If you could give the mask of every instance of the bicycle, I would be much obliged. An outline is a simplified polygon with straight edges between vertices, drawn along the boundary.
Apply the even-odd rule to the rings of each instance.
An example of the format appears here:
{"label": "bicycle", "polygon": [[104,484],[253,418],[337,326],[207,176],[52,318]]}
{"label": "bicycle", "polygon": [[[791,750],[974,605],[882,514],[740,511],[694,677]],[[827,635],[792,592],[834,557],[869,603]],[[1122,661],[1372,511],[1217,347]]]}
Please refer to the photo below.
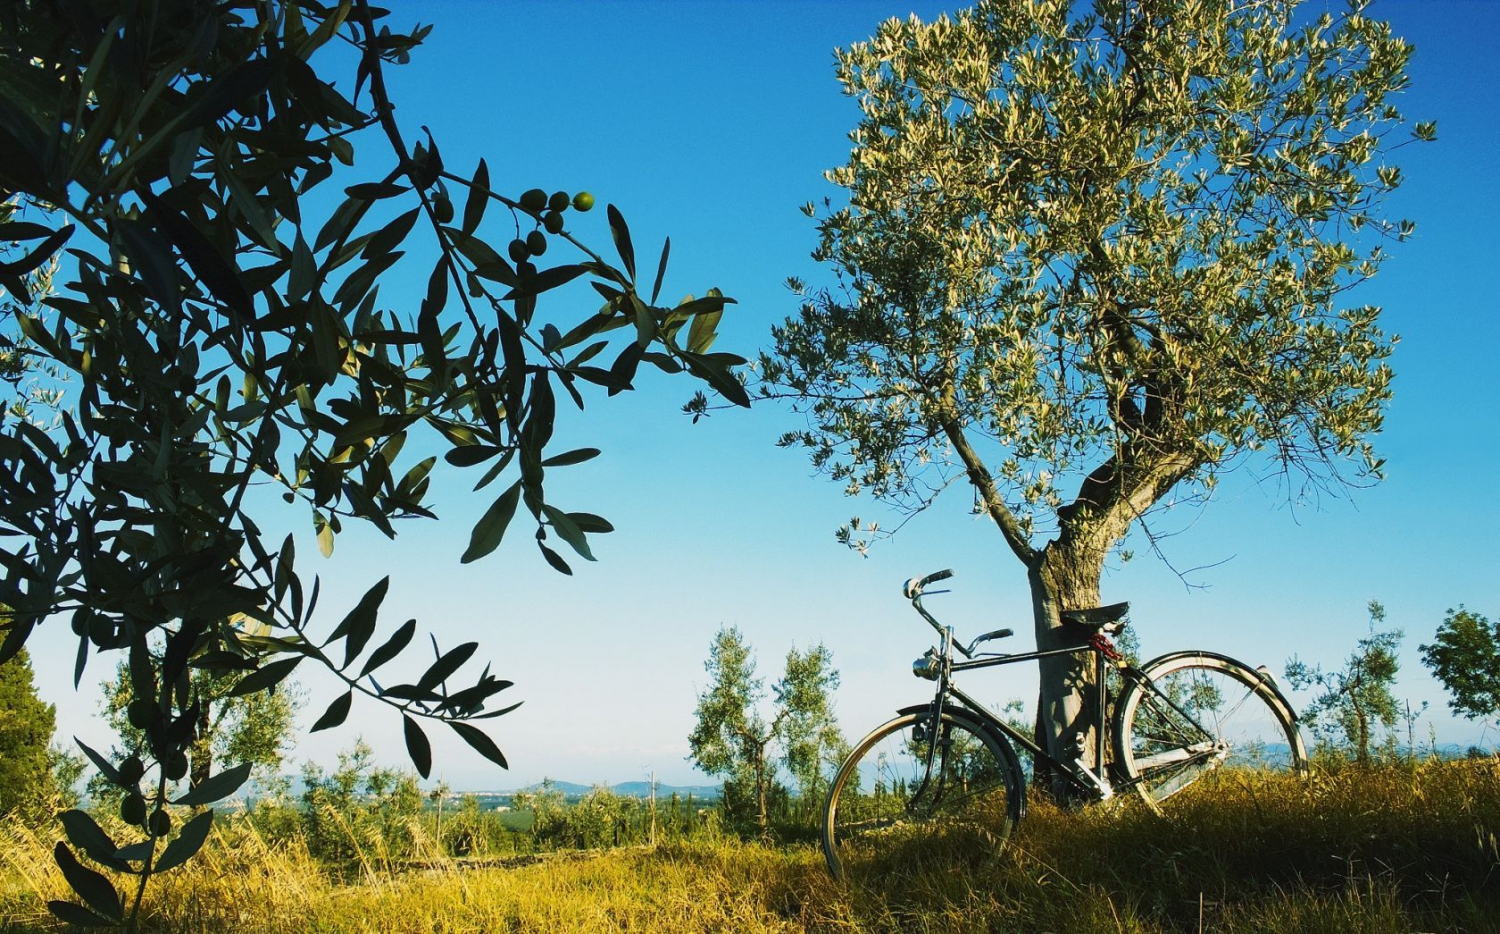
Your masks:
{"label": "bicycle", "polygon": [[[1014,747],[1018,745],[1058,777],[1082,800],[1104,801],[1133,789],[1153,809],[1200,780],[1228,768],[1247,767],[1307,774],[1307,756],[1293,709],[1265,668],[1253,668],[1215,652],[1167,653],[1138,667],[1126,661],[1109,637],[1127,626],[1128,603],[1063,612],[1061,618],[1083,641],[1075,646],[1013,654],[977,651],[981,644],[1013,635],[1009,628],[985,632],[965,646],[921,605],[925,587],[954,575],[947,569],[905,583],[903,593],[940,636],[940,642],[912,664],[914,675],[937,683],[932,701],[904,708],[857,743],[834,776],[824,808],[822,844],[831,874],[842,879],[846,861],[893,859],[906,863],[935,851],[958,857],[998,854],[1013,828],[1024,818],[1026,777]],[[1095,743],[1092,769],[1085,764],[1086,738],[1078,735],[1071,762],[1062,762],[951,681],[957,673],[1085,652],[1095,655]],[[1117,674],[1118,697],[1110,697],[1108,670]],[[1106,757],[1106,722],[1113,758]]]}

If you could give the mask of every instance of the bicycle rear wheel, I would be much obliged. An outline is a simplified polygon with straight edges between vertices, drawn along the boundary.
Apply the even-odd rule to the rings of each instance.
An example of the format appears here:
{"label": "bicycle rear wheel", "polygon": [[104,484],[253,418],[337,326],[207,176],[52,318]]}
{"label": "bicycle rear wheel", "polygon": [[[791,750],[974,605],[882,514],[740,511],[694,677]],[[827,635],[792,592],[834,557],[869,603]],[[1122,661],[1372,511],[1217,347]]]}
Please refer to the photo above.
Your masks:
{"label": "bicycle rear wheel", "polygon": [[1221,781],[1226,776],[1249,772],[1306,774],[1307,753],[1290,707],[1267,675],[1226,657],[1208,653],[1182,653],[1157,659],[1144,666],[1145,680],[1132,680],[1120,700],[1115,725],[1116,760],[1126,780],[1152,808],[1196,783]]}
{"label": "bicycle rear wheel", "polygon": [[948,708],[935,720],[930,712],[906,713],[878,727],[857,744],[833,780],[825,808],[822,842],[829,869],[837,879],[849,871],[903,873],[918,865],[936,862],[971,863],[987,859],[998,853],[1022,812],[1024,795],[1020,766],[1009,743],[960,710]]}

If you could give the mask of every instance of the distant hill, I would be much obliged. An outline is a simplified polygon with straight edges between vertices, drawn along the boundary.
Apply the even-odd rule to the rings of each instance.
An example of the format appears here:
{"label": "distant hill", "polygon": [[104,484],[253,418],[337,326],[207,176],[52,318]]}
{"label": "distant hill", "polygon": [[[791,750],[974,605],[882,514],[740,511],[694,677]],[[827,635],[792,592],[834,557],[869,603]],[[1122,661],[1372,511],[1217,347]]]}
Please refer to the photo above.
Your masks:
{"label": "distant hill", "polygon": [[[656,789],[657,798],[669,796],[675,792],[684,798],[690,793],[697,798],[711,798],[716,799],[720,796],[722,786],[716,785],[676,786],[658,783]],[[650,783],[646,781],[632,781],[613,785],[610,789],[620,796],[649,797],[651,792]]]}
{"label": "distant hill", "polygon": [[[681,786],[657,783],[657,798],[669,797],[674,792],[685,798],[690,793],[697,799],[717,800],[721,795],[722,785],[701,785]],[[609,786],[611,791],[620,796],[645,798],[650,796],[650,782],[642,780],[617,783]],[[543,786],[538,782],[520,789],[496,790],[468,789],[452,789],[449,796],[456,798],[472,793],[487,797],[508,797],[518,791],[535,792]],[[553,780],[552,785],[566,796],[572,798],[581,796],[593,789],[593,785],[565,781]],[[308,788],[300,775],[286,775],[282,777],[288,784],[288,793],[293,798],[299,798]],[[255,781],[243,788],[237,798],[260,798],[267,794],[268,790]]]}
{"label": "distant hill", "polygon": [[[689,793],[699,799],[718,799],[721,794],[721,785],[678,786],[658,783],[655,790],[658,798],[669,797],[674,792],[685,798]],[[609,786],[610,790],[620,796],[643,798],[649,797],[651,793],[649,781],[639,780],[619,783]],[[587,793],[595,786],[557,780],[552,780],[551,785],[568,797],[578,797]],[[542,787],[542,783],[536,783],[519,790],[534,793]],[[510,794],[514,792],[501,792],[501,794]]]}

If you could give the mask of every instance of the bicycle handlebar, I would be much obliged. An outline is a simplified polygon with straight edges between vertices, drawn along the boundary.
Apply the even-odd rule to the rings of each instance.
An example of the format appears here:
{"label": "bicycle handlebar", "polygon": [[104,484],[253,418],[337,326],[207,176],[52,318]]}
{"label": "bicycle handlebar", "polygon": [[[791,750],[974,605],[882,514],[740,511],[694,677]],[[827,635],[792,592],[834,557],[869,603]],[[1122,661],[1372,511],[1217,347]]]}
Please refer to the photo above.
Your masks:
{"label": "bicycle handlebar", "polygon": [[915,600],[919,599],[926,585],[953,577],[955,572],[951,569],[945,569],[933,573],[921,578],[914,578],[907,581],[903,587],[903,593],[908,599]]}
{"label": "bicycle handlebar", "polygon": [[944,569],[920,578],[909,579],[903,586],[903,593],[911,601],[918,612],[945,640],[945,645],[951,640],[952,647],[967,658],[972,658],[974,650],[980,643],[997,638],[1006,638],[1014,633],[1008,628],[994,630],[978,636],[967,645],[953,639],[951,627],[943,627],[922,605],[921,598],[925,587],[930,584],[950,578],[955,575],[953,569]]}

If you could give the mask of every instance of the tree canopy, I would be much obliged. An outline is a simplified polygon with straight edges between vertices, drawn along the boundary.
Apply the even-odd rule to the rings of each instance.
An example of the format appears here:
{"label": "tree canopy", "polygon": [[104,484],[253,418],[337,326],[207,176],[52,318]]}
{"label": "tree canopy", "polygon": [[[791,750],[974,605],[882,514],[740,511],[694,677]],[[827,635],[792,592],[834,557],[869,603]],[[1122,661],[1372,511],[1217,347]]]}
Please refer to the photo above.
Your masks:
{"label": "tree canopy", "polygon": [[[1355,2],[1346,13],[1305,18],[1292,0],[1033,0],[988,0],[952,16],[888,21],[869,39],[837,52],[837,78],[861,108],[848,163],[827,173],[847,200],[806,206],[820,233],[814,256],[833,273],[830,287],[806,289],[801,313],[776,329],[774,350],[762,358],[766,394],[790,397],[809,425],[784,437],[852,494],[865,491],[909,514],[924,508],[948,485],[964,481],[1031,576],[1039,639],[1056,645],[1059,610],[1096,605],[1102,561],[1128,531],[1165,500],[1209,491],[1221,472],[1250,458],[1321,486],[1377,476],[1382,462],[1370,446],[1391,391],[1391,345],[1374,306],[1348,304],[1346,292],[1379,269],[1388,243],[1410,235],[1412,224],[1386,216],[1382,202],[1402,181],[1388,154],[1407,138],[1432,139],[1434,125],[1418,123],[1405,138],[1394,98],[1405,86],[1410,47]],[[1088,725],[1056,707],[1067,677],[1087,675],[1052,661],[1042,667],[1053,737]],[[879,527],[856,520],[839,534],[854,545]]]}
{"label": "tree canopy", "polygon": [[29,657],[24,651],[0,665],[0,815],[43,798],[52,787],[51,774],[52,761],[49,750],[55,726],[55,709],[37,696]]}
{"label": "tree canopy", "polygon": [[[190,690],[200,701],[194,741],[185,754],[187,779],[195,785],[204,783],[212,773],[215,763],[251,764],[253,777],[265,782],[278,779],[284,758],[294,740],[295,717],[303,695],[293,682],[281,682],[274,691],[261,691],[244,694],[234,693],[241,679],[240,673],[199,669],[190,673]],[[120,664],[114,677],[103,685],[105,719],[120,738],[120,755],[150,757],[150,739],[139,723],[149,725],[149,705],[133,707],[128,665]]]}
{"label": "tree canopy", "polygon": [[1449,706],[1453,711],[1471,719],[1500,715],[1500,623],[1493,623],[1484,616],[1460,606],[1457,611],[1449,609],[1431,644],[1419,646],[1424,661],[1450,693]]}

